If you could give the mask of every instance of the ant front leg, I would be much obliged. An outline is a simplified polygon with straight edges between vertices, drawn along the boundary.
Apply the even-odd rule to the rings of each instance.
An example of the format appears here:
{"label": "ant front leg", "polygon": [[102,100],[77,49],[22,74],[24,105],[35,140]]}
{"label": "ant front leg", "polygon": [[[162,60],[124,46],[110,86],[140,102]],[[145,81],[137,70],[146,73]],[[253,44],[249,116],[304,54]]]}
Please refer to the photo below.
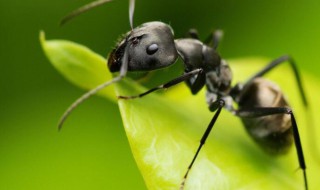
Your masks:
{"label": "ant front leg", "polygon": [[153,88],[143,93],[137,95],[131,96],[118,96],[119,99],[131,99],[140,98],[157,90],[164,89],[166,89],[180,83],[189,79],[194,76],[199,75],[204,71],[201,69],[195,69],[190,72],[186,73],[183,75],[170,81],[166,83]]}
{"label": "ant front leg", "polygon": [[[302,147],[299,133],[297,124],[293,113],[291,109],[286,107],[257,107],[249,109],[251,108],[242,109],[235,111],[235,114],[243,119],[248,120],[255,120],[264,116],[267,116],[279,114],[286,114],[290,115],[291,124],[292,128],[293,136],[300,168],[302,168],[305,187],[306,190],[308,189],[307,177],[306,170],[306,166]],[[264,138],[273,138],[282,137],[283,140],[283,135],[285,135],[285,132],[281,130],[283,129],[277,128],[280,129],[276,131],[272,131],[267,137]],[[261,125],[262,125],[267,122],[266,119],[263,119],[256,122],[260,124]],[[263,127],[261,126],[250,126],[255,128],[259,127]],[[247,128],[250,127],[248,124]],[[276,122],[280,122],[282,121],[278,121]]]}
{"label": "ant front leg", "polygon": [[221,111],[225,104],[225,102],[223,99],[219,99],[214,102],[211,103],[210,106],[211,111],[216,111],[212,119],[207,127],[207,128],[200,141],[200,144],[191,162],[188,167],[187,171],[184,176],[183,180],[180,186],[180,190],[183,190],[185,185],[186,180],[191,169],[201,149],[205,143],[207,138],[209,135],[216,121],[219,116]]}
{"label": "ant front leg", "polygon": [[186,80],[185,81],[187,85],[191,91],[192,94],[194,95],[198,93],[203,87],[205,85],[206,79],[206,74],[203,72],[199,73],[199,74],[192,77]]}

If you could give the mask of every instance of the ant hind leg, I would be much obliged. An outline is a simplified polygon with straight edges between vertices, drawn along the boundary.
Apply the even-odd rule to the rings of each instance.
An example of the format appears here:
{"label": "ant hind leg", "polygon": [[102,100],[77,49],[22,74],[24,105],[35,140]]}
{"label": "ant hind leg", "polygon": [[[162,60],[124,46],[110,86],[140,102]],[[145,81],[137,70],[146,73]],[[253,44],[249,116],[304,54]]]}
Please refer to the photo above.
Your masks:
{"label": "ant hind leg", "polygon": [[308,184],[307,180],[306,167],[304,156],[299,133],[297,124],[293,113],[291,109],[286,107],[257,107],[249,109],[244,109],[236,110],[234,114],[242,118],[255,118],[272,115],[279,114],[286,114],[290,115],[294,141],[295,146],[299,163],[299,165],[303,172],[303,175],[305,187],[306,190],[308,189]]}

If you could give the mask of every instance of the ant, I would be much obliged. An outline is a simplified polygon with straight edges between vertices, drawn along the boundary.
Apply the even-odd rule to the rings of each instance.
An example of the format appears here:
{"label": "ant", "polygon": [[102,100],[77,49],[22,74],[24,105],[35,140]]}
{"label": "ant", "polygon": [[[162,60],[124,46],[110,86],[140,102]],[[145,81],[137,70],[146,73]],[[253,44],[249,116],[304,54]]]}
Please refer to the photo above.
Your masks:
{"label": "ant", "polygon": [[[77,99],[65,112],[60,120],[58,127],[60,130],[65,120],[72,111],[75,108],[86,99],[100,90],[110,85],[119,81],[126,76],[128,71],[150,71],[167,67],[175,63],[179,56],[184,63],[184,74],[168,82],[137,95],[133,96],[118,96],[119,99],[129,99],[140,98],[157,90],[169,88],[181,82],[185,82],[193,94],[197,94],[205,85],[207,90],[206,99],[210,110],[214,115],[209,124],[200,141],[200,144],[192,160],[189,165],[180,185],[180,189],[183,189],[189,173],[193,166],[199,153],[211,131],[223,108],[230,112],[234,115],[240,117],[244,126],[249,134],[258,145],[267,152],[273,154],[282,154],[287,152],[294,142],[300,167],[303,171],[304,189],[308,189],[306,166],[298,128],[293,112],[280,89],[273,83],[263,78],[264,75],[279,65],[288,62],[293,70],[300,93],[305,107],[308,105],[306,97],[298,70],[293,58],[287,55],[282,56],[272,61],[245,82],[231,86],[232,76],[232,72],[227,62],[220,56],[216,50],[223,34],[220,30],[212,33],[208,39],[204,43],[200,41],[196,30],[190,30],[189,33],[190,38],[174,39],[173,30],[170,26],[162,22],[148,22],[134,28],[133,25],[133,19],[135,0],[130,0],[129,11],[129,18],[131,29],[116,46],[108,57],[108,67],[111,73],[119,72],[118,76],[98,86]],[[98,0],[84,6],[72,12],[64,18],[61,22],[62,25],[78,15],[90,9],[101,5],[111,0]],[[237,110],[233,105],[234,102],[238,105]]]}

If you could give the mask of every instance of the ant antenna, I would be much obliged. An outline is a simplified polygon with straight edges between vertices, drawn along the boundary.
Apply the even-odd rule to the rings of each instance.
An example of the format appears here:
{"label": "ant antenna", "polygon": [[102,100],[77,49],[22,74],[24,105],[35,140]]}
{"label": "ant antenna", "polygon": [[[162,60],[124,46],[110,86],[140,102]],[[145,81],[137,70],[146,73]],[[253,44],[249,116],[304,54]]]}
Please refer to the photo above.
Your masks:
{"label": "ant antenna", "polygon": [[63,25],[72,19],[83,13],[84,13],[91,9],[99,6],[106,3],[112,1],[110,0],[96,0],[98,1],[94,1],[79,8],[73,11],[64,17],[63,18],[60,23],[60,25]]}
{"label": "ant antenna", "polygon": [[[60,131],[65,121],[72,111],[79,105],[87,99],[98,92],[99,91],[108,86],[119,81],[126,75],[128,68],[128,50],[126,47],[122,60],[122,64],[120,70],[120,74],[116,77],[109,81],[103,83],[91,90],[84,94],[71,104],[61,117],[58,124],[58,130]],[[75,17],[91,9],[111,1],[112,0],[96,0],[98,1],[94,1],[75,10],[66,16],[62,19],[60,24],[62,25],[69,21]],[[133,18],[135,6],[135,0],[129,0],[129,18],[131,29],[132,31],[133,29]]]}
{"label": "ant antenna", "polygon": [[89,91],[84,94],[71,104],[61,117],[58,124],[58,130],[60,131],[64,123],[64,122],[70,114],[76,107],[87,99],[91,96],[95,94],[99,91],[113,83],[118,81],[113,79],[113,80],[105,82],[106,83],[101,84],[95,88]]}
{"label": "ant antenna", "polygon": [[83,102],[90,97],[95,94],[99,91],[110,85],[119,81],[126,75],[128,68],[128,48],[126,48],[122,60],[122,64],[120,70],[120,74],[116,77],[109,81],[105,82],[101,84],[95,88],[87,92],[80,97],[70,105],[61,117],[58,124],[58,130],[60,131],[64,123],[64,122],[73,110]]}
{"label": "ant antenna", "polygon": [[135,0],[130,0],[129,5],[129,20],[130,22],[131,30],[133,30],[133,20],[135,5]]}

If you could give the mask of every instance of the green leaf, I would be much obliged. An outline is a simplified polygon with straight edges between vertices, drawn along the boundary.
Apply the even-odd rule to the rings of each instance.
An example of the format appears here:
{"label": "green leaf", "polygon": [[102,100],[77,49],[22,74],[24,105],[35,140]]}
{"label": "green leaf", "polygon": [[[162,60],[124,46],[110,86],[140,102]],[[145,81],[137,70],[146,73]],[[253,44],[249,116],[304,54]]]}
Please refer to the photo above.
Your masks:
{"label": "green leaf", "polygon": [[[204,90],[196,96],[192,96],[183,84],[174,89],[170,89],[163,94],[151,94],[141,99],[129,100],[120,100],[119,105],[125,128],[135,159],[149,189],[178,189],[188,166],[192,159],[199,144],[200,139],[213,114],[209,111],[205,103]],[[246,133],[239,119],[223,110],[207,142],[203,148],[190,173],[186,183],[186,189],[304,189],[302,171],[294,172],[299,165],[294,147],[288,155],[278,157],[270,156],[261,150]],[[319,150],[319,140],[313,141],[311,147],[307,137],[315,134],[313,130],[320,131],[312,125],[307,131],[305,119],[311,117],[303,112],[310,112],[310,108],[306,110],[303,106],[296,86],[291,69],[287,66],[282,66],[266,77],[279,81],[285,93],[289,95],[297,118],[308,168],[308,176],[310,189],[320,186],[316,173],[319,169],[318,158],[311,153]],[[235,71],[235,81],[246,79],[250,73],[254,73],[267,63],[267,59],[255,58],[247,58],[230,61],[231,68]],[[132,95],[147,90],[132,81],[126,80],[117,85],[117,95]],[[316,80],[305,76],[307,91],[315,91]]]}
{"label": "green leaf", "polygon": [[[47,57],[55,68],[68,80],[75,85],[86,90],[92,89],[102,83],[111,79],[112,78],[111,74],[108,70],[106,65],[107,61],[102,57],[84,46],[76,43],[64,40],[46,40],[44,32],[40,32],[40,41],[43,49]],[[115,94],[113,88],[106,88],[97,93],[113,101],[117,100],[116,99]]]}
{"label": "green leaf", "polygon": [[[204,91],[193,97],[185,85],[181,84],[164,92],[154,93],[140,99],[118,101],[125,129],[134,157],[148,188],[153,189],[178,189],[188,166],[199,144],[200,139],[213,114],[209,111],[205,102]],[[186,182],[186,189],[303,189],[303,180],[301,171],[294,172],[299,167],[294,147],[287,155],[276,157],[268,155],[259,148],[247,134],[238,118],[223,110],[219,118],[192,169]],[[314,94],[320,94],[320,90],[315,88],[320,81],[312,76],[302,73],[311,107],[304,109],[291,71],[288,66],[282,66],[269,74],[267,77],[278,82],[289,99],[297,120],[308,168],[307,172],[310,190],[320,186],[317,173],[320,169],[319,158],[319,150],[320,140],[314,135],[320,133],[319,128],[315,127],[320,123],[320,119],[311,117],[316,114],[315,109],[320,106],[319,100],[312,98]],[[53,65],[68,79],[82,88],[88,89],[111,78],[110,74],[103,72],[104,59],[84,47],[70,42],[59,40],[45,41],[43,33],[41,39],[43,48]],[[242,81],[266,64],[268,60],[260,58],[245,58],[229,61],[234,74],[234,81]],[[132,80],[126,78],[116,85],[117,95],[134,95],[147,89]],[[115,96],[109,86],[102,94],[110,99],[115,100]],[[309,121],[315,120],[312,126]]]}

